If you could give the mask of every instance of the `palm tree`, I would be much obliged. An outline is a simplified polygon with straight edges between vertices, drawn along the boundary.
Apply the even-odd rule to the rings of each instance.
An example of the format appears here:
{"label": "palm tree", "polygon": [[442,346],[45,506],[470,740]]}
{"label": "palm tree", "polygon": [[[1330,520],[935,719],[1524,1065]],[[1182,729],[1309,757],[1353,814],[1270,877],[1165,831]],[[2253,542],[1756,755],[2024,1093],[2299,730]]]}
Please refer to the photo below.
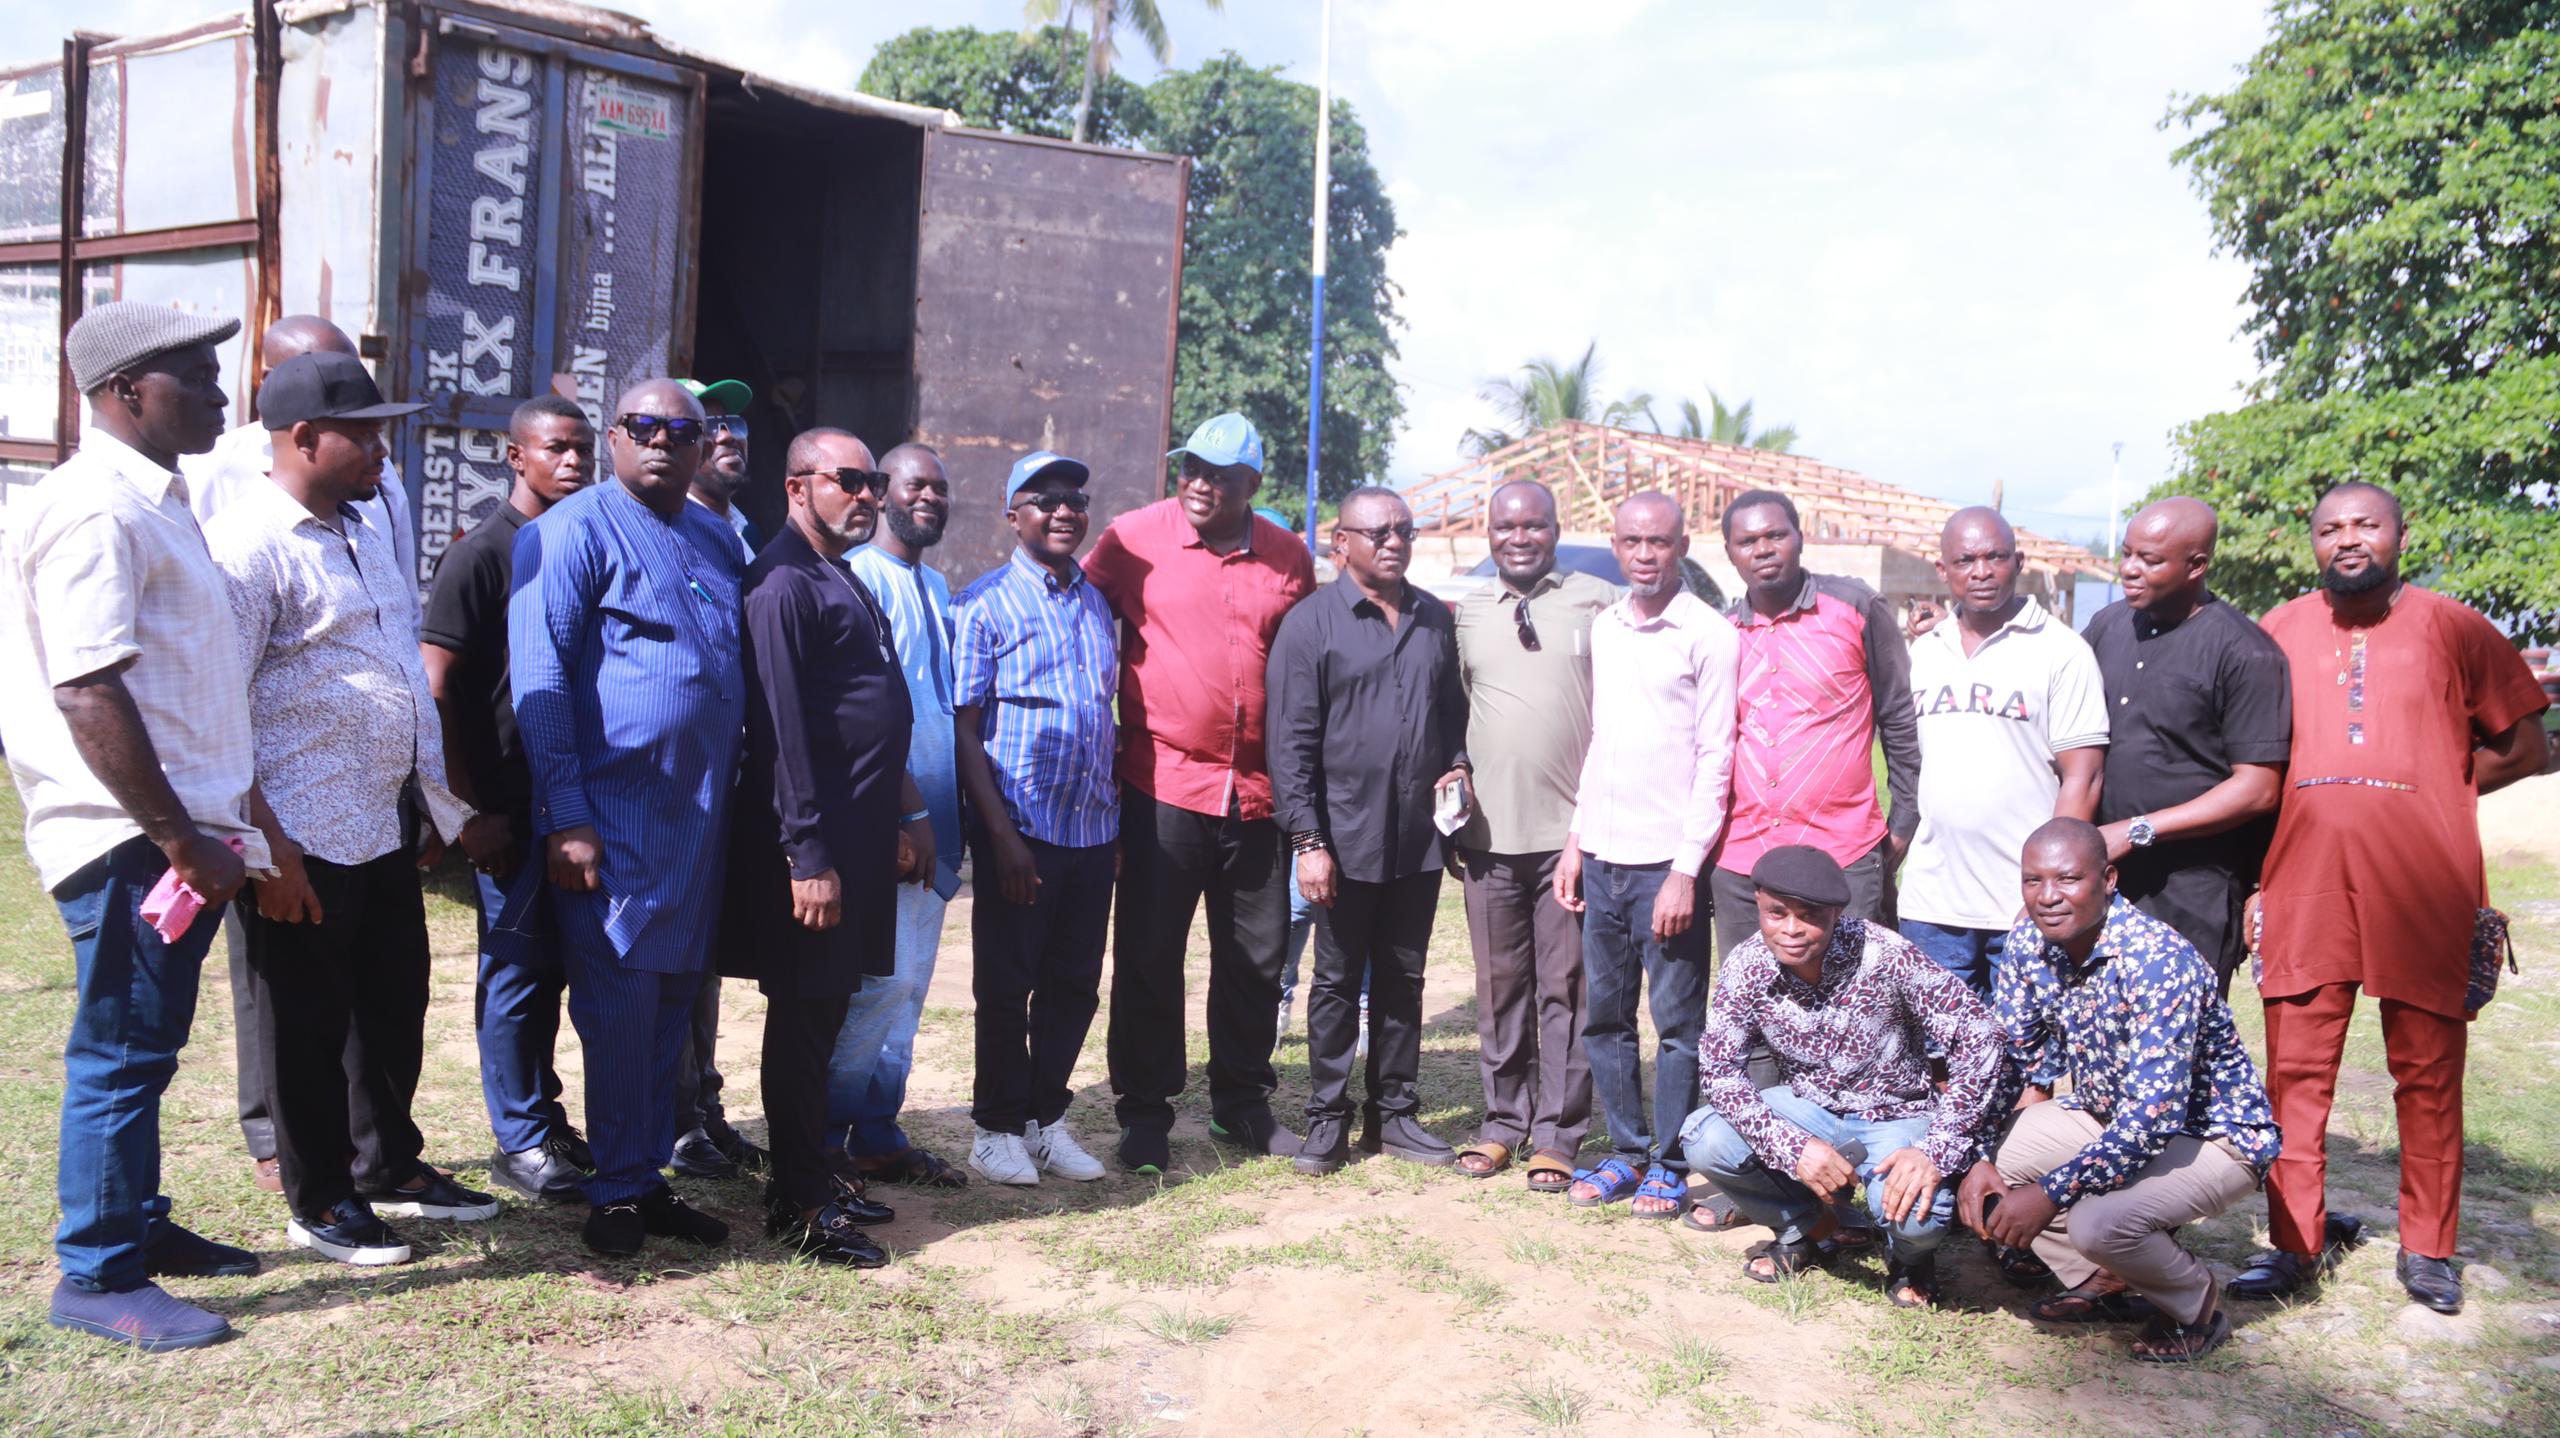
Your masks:
{"label": "palm tree", "polygon": [[1799,436],[1794,425],[1782,425],[1753,433],[1754,403],[1747,400],[1730,410],[1713,390],[1708,389],[1710,412],[1703,414],[1694,401],[1684,400],[1681,405],[1681,421],[1676,438],[1698,439],[1779,453],[1789,452]]}
{"label": "palm tree", "polygon": [[1472,456],[1485,454],[1568,419],[1616,426],[1649,415],[1652,397],[1641,393],[1604,403],[1598,401],[1599,371],[1594,340],[1578,360],[1566,365],[1544,356],[1526,363],[1515,378],[1489,380],[1479,390],[1480,397],[1499,412],[1506,427],[1487,430],[1469,429],[1461,439],[1461,449]]}
{"label": "palm tree", "polygon": [[[1073,140],[1082,144],[1088,137],[1093,95],[1101,77],[1109,72],[1116,56],[1115,32],[1123,25],[1136,32],[1159,67],[1170,63],[1172,53],[1170,39],[1158,0],[1025,0],[1024,14],[1027,27],[1058,23],[1073,28],[1078,11],[1089,19],[1090,41],[1085,74],[1074,120]],[[1211,12],[1223,12],[1223,0],[1202,0]]]}

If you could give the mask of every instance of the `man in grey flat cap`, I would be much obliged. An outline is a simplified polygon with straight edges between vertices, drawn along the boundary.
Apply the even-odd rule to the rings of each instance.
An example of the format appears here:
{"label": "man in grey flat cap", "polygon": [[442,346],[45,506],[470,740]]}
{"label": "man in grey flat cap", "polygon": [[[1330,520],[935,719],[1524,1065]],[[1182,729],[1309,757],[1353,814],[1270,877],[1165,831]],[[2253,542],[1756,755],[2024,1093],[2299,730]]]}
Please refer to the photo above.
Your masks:
{"label": "man in grey flat cap", "polygon": [[[229,609],[228,593],[189,508],[177,456],[207,450],[222,431],[226,403],[215,346],[237,333],[239,323],[134,301],[94,308],[65,336],[64,353],[91,412],[78,452],[12,505],[0,549],[0,671],[43,681],[0,686],[0,736],[26,815],[26,850],[61,912],[74,952],[78,1001],[64,1059],[56,1247],[63,1276],[52,1298],[50,1322],[154,1351],[205,1346],[230,1334],[226,1321],[158,1289],[152,1277],[255,1273],[254,1254],[205,1240],[172,1223],[160,1185],[159,1103],[191,1026],[201,965],[225,905],[270,856],[247,811],[255,764],[246,679],[234,646],[204,623]],[[179,886],[175,909],[162,909],[164,880]]]}

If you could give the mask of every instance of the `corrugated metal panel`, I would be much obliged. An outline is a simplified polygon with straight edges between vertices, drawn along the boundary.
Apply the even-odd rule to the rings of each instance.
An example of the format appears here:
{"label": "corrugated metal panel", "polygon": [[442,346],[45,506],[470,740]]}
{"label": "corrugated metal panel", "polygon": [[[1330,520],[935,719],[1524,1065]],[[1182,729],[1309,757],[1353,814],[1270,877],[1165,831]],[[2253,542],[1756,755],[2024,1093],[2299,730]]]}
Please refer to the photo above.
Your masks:
{"label": "corrugated metal panel", "polygon": [[1096,533],[1109,517],[1163,495],[1171,402],[1169,361],[1176,316],[1186,174],[1179,160],[976,132],[927,131],[919,238],[916,349],[916,431],[944,452],[954,491],[953,518],[935,562],[958,584],[1001,562],[1015,542],[1004,521],[1003,481],[1014,457],[1044,447],[1082,459],[1092,468]]}
{"label": "corrugated metal panel", "polygon": [[281,32],[282,67],[277,89],[277,142],[280,177],[280,313],[319,313],[357,338],[391,333],[389,305],[379,283],[385,226],[383,137],[385,41],[381,12],[368,4],[290,21]]}

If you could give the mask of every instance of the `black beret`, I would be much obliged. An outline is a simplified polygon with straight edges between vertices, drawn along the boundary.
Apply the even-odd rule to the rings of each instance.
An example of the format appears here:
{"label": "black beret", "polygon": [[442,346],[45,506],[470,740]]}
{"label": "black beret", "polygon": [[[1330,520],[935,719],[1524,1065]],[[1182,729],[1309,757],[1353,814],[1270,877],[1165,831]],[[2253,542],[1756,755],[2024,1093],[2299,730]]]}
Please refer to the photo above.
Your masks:
{"label": "black beret", "polygon": [[1823,851],[1809,846],[1791,845],[1767,850],[1756,863],[1750,876],[1756,888],[1819,907],[1844,907],[1850,900],[1850,891],[1846,877],[1838,864]]}

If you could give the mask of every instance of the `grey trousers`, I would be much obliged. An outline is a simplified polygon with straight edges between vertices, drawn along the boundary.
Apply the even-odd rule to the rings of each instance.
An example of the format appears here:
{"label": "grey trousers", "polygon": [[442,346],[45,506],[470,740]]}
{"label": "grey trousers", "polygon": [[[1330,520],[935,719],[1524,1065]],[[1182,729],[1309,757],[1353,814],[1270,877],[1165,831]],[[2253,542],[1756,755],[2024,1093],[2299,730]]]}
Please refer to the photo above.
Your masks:
{"label": "grey trousers", "polygon": [[[2067,1287],[2078,1287],[2103,1267],[2176,1321],[2192,1323],[2204,1318],[2214,1287],[2208,1265],[2185,1250],[2171,1234],[2176,1227],[2214,1217],[2258,1189],[2259,1179],[2225,1142],[2179,1135],[2120,1189],[2083,1198],[2059,1213],[2034,1243],[2034,1251]],[[2019,1112],[1997,1150],[1994,1165],[2011,1184],[2033,1183],[2077,1155],[2104,1130],[2091,1115],[2047,1100]]]}
{"label": "grey trousers", "polygon": [[1594,1086],[1581,1038],[1585,993],[1580,917],[1556,902],[1552,885],[1558,854],[1500,855],[1461,850],[1461,877],[1475,964],[1481,1075],[1487,1112],[1477,1136],[1484,1141],[1573,1159],[1590,1128]]}
{"label": "grey trousers", "polygon": [[726,1081],[715,1063],[720,1011],[721,980],[716,974],[706,975],[695,999],[678,1064],[675,1103],[675,1135],[679,1141],[695,1129],[725,1123],[723,1106],[719,1096]]}

